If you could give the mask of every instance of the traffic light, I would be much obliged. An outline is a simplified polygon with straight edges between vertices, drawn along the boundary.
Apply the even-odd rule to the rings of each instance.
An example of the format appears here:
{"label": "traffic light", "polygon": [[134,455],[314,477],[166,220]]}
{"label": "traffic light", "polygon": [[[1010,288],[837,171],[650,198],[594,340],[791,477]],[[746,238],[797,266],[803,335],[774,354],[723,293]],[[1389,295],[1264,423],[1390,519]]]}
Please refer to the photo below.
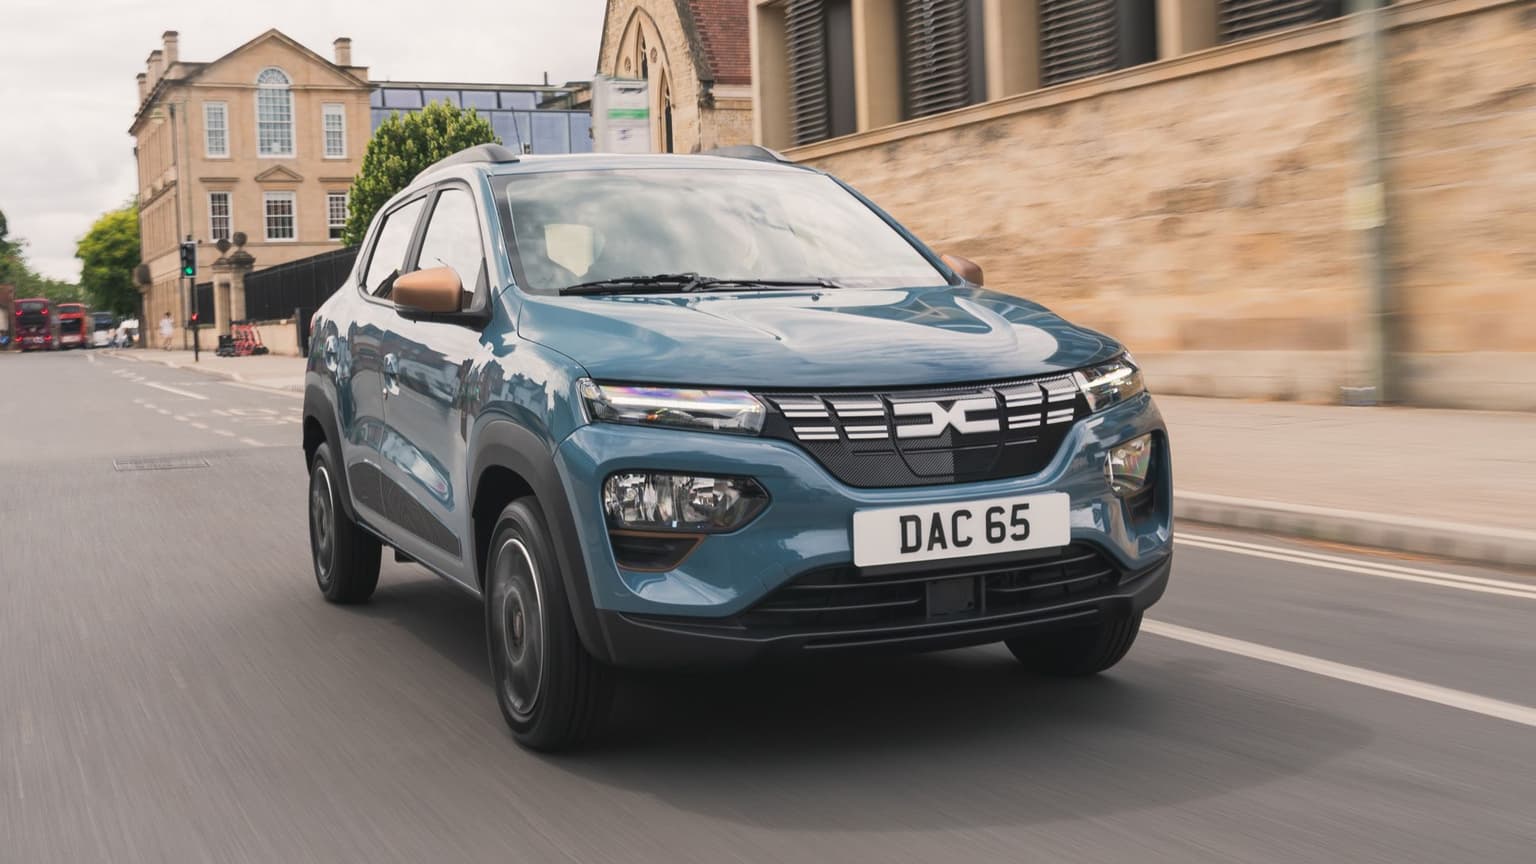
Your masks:
{"label": "traffic light", "polygon": [[196,243],[192,241],[184,241],[180,245],[181,274],[186,277],[196,277]]}

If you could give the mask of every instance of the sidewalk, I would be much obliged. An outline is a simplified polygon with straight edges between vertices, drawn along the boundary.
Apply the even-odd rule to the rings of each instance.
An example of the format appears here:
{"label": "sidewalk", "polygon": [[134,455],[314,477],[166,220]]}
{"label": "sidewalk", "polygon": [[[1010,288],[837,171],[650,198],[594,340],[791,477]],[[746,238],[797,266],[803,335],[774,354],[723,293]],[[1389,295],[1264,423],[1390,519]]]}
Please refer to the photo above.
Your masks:
{"label": "sidewalk", "polygon": [[1394,408],[1366,408],[1161,396],[1156,398],[1171,432],[1177,516],[1184,519],[1497,564],[1536,567],[1536,414]]}
{"label": "sidewalk", "polygon": [[152,348],[146,349],[111,350],[112,355],[134,360],[196,371],[243,383],[274,389],[302,392],[305,359],[301,357],[266,355],[239,357],[221,357],[210,351],[201,351],[199,360],[194,363],[193,352],[179,350],[167,351]]}
{"label": "sidewalk", "polygon": [[[1161,396],[1156,399],[1170,429],[1175,473],[1176,515],[1186,523],[1203,522],[1495,564],[1536,567],[1536,414],[1394,408],[1367,408]],[[190,352],[119,351],[136,359],[204,372],[259,386],[302,391],[304,358],[272,356],[221,358],[206,352],[195,366]]]}

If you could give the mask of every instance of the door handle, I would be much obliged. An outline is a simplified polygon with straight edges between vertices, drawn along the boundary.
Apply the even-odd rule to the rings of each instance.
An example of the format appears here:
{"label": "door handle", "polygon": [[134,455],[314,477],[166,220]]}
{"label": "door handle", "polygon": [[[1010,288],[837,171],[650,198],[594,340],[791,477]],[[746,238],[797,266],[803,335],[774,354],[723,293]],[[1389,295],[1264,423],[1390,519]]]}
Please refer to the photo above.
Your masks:
{"label": "door handle", "polygon": [[393,353],[389,353],[384,356],[383,365],[383,394],[386,398],[392,395],[397,395],[399,391],[398,377],[399,373],[398,357]]}

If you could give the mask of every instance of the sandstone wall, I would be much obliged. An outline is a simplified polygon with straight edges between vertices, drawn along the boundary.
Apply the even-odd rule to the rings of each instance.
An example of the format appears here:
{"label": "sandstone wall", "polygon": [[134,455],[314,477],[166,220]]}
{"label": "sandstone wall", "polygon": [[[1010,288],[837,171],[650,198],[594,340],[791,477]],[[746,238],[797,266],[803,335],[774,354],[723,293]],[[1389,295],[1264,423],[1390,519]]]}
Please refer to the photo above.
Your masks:
{"label": "sandstone wall", "polygon": [[[789,151],[850,181],[938,249],[972,257],[986,269],[988,286],[1038,299],[1068,317],[1120,337],[1147,365],[1151,380],[1163,391],[1327,400],[1364,377],[1368,302],[1359,234],[1351,230],[1351,189],[1359,176],[1360,80],[1347,19],[1309,27]],[[1400,301],[1400,349],[1412,401],[1536,410],[1536,5],[1488,0],[1416,0],[1393,9],[1388,43],[1392,276]]]}

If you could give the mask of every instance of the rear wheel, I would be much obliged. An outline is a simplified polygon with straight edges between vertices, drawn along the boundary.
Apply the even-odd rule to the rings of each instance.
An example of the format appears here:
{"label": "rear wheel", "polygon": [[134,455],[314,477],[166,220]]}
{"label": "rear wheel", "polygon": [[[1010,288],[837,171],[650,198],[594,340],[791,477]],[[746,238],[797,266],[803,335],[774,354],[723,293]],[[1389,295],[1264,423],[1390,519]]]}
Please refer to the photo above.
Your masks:
{"label": "rear wheel", "polygon": [[340,605],[366,602],[375,590],[379,576],[381,545],[379,540],[347,516],[339,496],[340,491],[335,481],[336,461],[328,444],[321,444],[311,463],[308,503],[310,543],[316,582],[326,600]]}
{"label": "rear wheel", "polygon": [[1141,614],[1113,615],[1103,617],[1094,624],[1068,630],[1018,637],[1006,641],[1007,647],[1022,664],[1039,674],[1063,677],[1080,677],[1093,675],[1113,667],[1126,655],[1139,632]]}
{"label": "rear wheel", "polygon": [[488,649],[498,704],[518,743],[535,750],[552,751],[575,747],[599,733],[607,718],[612,692],[612,671],[588,654],[577,633],[547,527],[533,497],[515,501],[503,510],[494,529],[486,563],[485,608]]}

